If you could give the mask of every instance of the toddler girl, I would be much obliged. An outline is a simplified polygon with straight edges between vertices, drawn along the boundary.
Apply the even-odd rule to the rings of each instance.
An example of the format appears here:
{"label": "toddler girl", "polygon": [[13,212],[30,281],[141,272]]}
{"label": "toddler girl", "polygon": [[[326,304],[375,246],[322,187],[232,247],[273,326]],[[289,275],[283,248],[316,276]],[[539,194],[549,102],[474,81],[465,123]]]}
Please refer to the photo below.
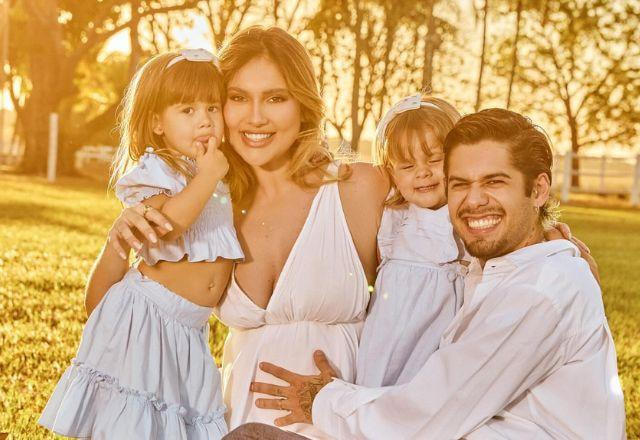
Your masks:
{"label": "toddler girl", "polygon": [[379,124],[377,132],[377,142],[373,152],[374,162],[384,168],[391,176],[392,189],[384,210],[378,237],[379,252],[381,260],[373,296],[361,338],[358,352],[356,384],[375,387],[399,384],[409,382],[437,347],[442,334],[461,305],[464,267],[460,262],[465,252],[460,241],[455,237],[446,204],[446,197],[442,147],[444,139],[461,115],[444,100],[416,95],[403,99],[394,105]]}
{"label": "toddler girl", "polygon": [[41,416],[40,423],[58,434],[97,439],[219,439],[227,433],[218,371],[208,346],[208,320],[228,282],[233,261],[244,257],[234,229],[228,188],[222,181],[229,166],[219,146],[223,133],[222,104],[224,88],[216,57],[204,50],[186,50],[154,57],[137,72],[125,95],[120,123],[121,141],[114,168],[116,196],[128,207],[144,203],[144,212],[156,208],[172,221],[172,229],[161,240],[138,248],[138,264],[130,269],[121,281],[112,286],[91,314],[86,324],[77,354],[59,382]]}

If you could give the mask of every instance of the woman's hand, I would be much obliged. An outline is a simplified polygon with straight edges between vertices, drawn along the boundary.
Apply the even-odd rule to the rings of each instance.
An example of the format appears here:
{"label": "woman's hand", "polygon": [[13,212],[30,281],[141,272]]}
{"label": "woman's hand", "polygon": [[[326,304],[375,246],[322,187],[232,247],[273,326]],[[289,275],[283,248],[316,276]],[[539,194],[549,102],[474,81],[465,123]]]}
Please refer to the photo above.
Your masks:
{"label": "woman's hand", "polygon": [[547,240],[561,239],[565,239],[570,241],[576,245],[580,251],[582,258],[587,262],[592,273],[598,283],[600,284],[600,280],[598,266],[595,260],[591,254],[590,250],[587,245],[577,238],[572,236],[569,226],[564,223],[558,222],[555,226],[545,231],[544,235]]}
{"label": "woman's hand", "polygon": [[122,258],[126,260],[130,249],[140,250],[142,246],[141,240],[146,240],[155,244],[158,240],[158,236],[162,236],[174,229],[166,217],[156,209],[147,204],[141,203],[133,207],[125,208],[114,222],[108,234],[108,245],[112,247],[118,254]]}

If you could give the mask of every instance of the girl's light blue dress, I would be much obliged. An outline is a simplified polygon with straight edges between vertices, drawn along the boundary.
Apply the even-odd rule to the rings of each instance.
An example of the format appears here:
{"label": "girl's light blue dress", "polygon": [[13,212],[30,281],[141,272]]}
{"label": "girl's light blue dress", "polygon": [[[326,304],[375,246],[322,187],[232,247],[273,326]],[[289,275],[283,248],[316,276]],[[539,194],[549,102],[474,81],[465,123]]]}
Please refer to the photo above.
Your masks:
{"label": "girl's light blue dress", "polygon": [[[59,434],[72,437],[102,439],[221,439],[227,432],[219,372],[211,355],[208,343],[210,308],[197,305],[174,293],[162,285],[144,276],[135,268],[131,268],[121,281],[112,286],[88,319],[77,354],[61,378],[41,416],[39,423]],[[228,189],[222,182],[193,226],[174,242],[161,242],[156,246],[143,248],[139,255],[150,265],[160,260],[177,261],[185,257],[190,261],[213,261],[217,258],[237,259],[243,256],[234,228]],[[150,150],[144,155],[136,166],[119,180],[116,187],[116,194],[125,205],[131,206],[157,194],[175,195],[185,187],[187,181]]]}
{"label": "girl's light blue dress", "polygon": [[356,383],[369,387],[376,387],[406,383],[411,380],[428,358],[438,347],[440,338],[461,305],[463,292],[463,281],[466,268],[457,261],[464,257],[464,247],[454,235],[447,206],[434,210],[426,209],[411,205],[404,209],[385,209],[378,237],[381,261],[371,302],[358,349]]}

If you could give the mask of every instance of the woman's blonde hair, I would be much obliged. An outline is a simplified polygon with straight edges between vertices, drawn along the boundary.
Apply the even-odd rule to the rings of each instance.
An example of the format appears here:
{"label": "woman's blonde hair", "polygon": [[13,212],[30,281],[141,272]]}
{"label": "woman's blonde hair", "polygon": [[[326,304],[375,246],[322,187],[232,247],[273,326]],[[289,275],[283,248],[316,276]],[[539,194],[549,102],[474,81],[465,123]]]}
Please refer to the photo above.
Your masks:
{"label": "woman's blonde hair", "polygon": [[[416,109],[409,110],[398,114],[390,121],[385,129],[382,137],[377,139],[374,145],[372,155],[376,159],[374,164],[383,167],[392,175],[393,165],[402,162],[415,162],[413,147],[414,140],[418,139],[422,150],[428,156],[433,154],[433,149],[442,148],[446,136],[461,117],[458,111],[445,100],[430,96],[423,96],[420,102],[430,104]],[[387,206],[393,207],[403,205],[406,201],[391,179],[393,194],[386,202]],[[438,145],[429,145],[426,139],[426,131],[431,131],[437,140]]]}
{"label": "woman's blonde hair", "polygon": [[117,126],[120,136],[120,143],[112,165],[110,181],[111,187],[144,154],[147,147],[152,147],[155,153],[159,156],[173,169],[190,178],[193,171],[186,162],[170,153],[162,137],[153,132],[153,116],[158,115],[166,108],[177,103],[205,102],[207,103],[224,102],[224,91],[221,72],[210,62],[196,62],[181,60],[167,68],[168,63],[181,54],[177,52],[169,52],[152,57],[137,71],[127,89],[120,105]]}
{"label": "woman's blonde hair", "polygon": [[[283,29],[276,27],[251,26],[233,35],[223,46],[220,52],[220,58],[224,81],[227,86],[236,73],[251,60],[262,57],[269,59],[277,66],[284,78],[290,93],[299,102],[301,109],[301,129],[297,139],[292,148],[292,160],[289,167],[289,177],[297,184],[304,187],[316,187],[324,183],[341,179],[327,172],[326,166],[334,159],[323,139],[322,124],[324,116],[324,106],[319,90],[310,56],[301,43]],[[240,204],[246,204],[248,197],[255,186],[256,178],[252,170],[232,148],[223,149],[230,163],[230,170],[227,176],[232,199]],[[311,178],[315,171],[320,171],[323,175],[323,179]]]}

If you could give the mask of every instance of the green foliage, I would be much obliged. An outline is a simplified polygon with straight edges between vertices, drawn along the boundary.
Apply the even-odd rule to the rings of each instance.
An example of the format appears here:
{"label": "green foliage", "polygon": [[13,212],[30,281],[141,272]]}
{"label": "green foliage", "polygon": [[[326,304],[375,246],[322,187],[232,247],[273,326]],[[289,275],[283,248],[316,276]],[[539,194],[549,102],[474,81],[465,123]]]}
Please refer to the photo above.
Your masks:
{"label": "green foliage", "polygon": [[[548,127],[561,139],[570,141],[574,153],[583,147],[612,144],[632,145],[640,129],[640,0],[617,2],[603,0],[563,0],[559,1],[523,1],[521,39],[518,49],[518,66],[516,78],[516,89],[520,97],[513,109],[529,113],[534,109],[547,115]],[[506,76],[510,67],[513,47],[513,35],[502,33],[495,43],[493,62],[497,74]],[[515,15],[510,9],[506,14]]]}
{"label": "green foliage", "polygon": [[[0,329],[0,432],[11,432],[15,438],[54,438],[51,434],[35,424],[58,379],[74,355],[86,317],[83,305],[83,291],[86,275],[103,242],[109,225],[120,209],[114,198],[107,195],[102,185],[86,180],[65,180],[55,185],[47,184],[44,180],[0,175],[1,194],[0,201],[0,313],[3,319]],[[640,314],[640,278],[637,271],[637,257],[640,253],[640,212],[631,210],[567,207],[563,214],[575,234],[588,243],[600,266],[606,311],[617,347],[619,369],[626,400],[628,438],[640,438],[640,322],[636,319]],[[212,317],[211,349],[219,362],[226,330]]]}
{"label": "green foliage", "polygon": [[[83,127],[78,135],[81,139],[83,145],[118,145],[118,136],[114,130],[116,125],[116,114],[115,107],[119,104],[129,80],[129,57],[117,52],[109,54],[101,63],[84,62],[79,65],[75,81],[77,94],[62,104],[71,107],[66,113],[71,126],[76,128]],[[90,120],[93,123],[87,124]]]}

